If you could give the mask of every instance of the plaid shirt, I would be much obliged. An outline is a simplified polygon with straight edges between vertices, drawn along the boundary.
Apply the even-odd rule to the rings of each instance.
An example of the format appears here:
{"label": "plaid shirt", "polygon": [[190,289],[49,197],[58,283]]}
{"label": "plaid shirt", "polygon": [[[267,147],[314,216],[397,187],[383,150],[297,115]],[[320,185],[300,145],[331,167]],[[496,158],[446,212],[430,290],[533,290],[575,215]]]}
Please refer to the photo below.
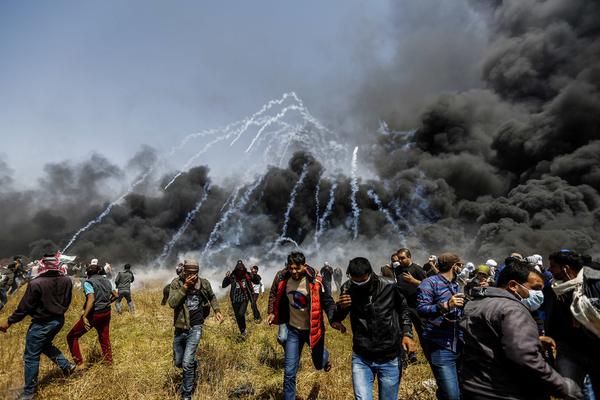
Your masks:
{"label": "plaid shirt", "polygon": [[449,282],[441,273],[427,278],[421,282],[417,289],[417,310],[423,321],[423,332],[422,336],[429,341],[442,347],[456,352],[458,351],[459,341],[462,341],[462,332],[460,329],[459,324],[464,312],[462,308],[445,311],[441,305],[447,301],[455,294],[461,292],[459,284],[455,281]]}

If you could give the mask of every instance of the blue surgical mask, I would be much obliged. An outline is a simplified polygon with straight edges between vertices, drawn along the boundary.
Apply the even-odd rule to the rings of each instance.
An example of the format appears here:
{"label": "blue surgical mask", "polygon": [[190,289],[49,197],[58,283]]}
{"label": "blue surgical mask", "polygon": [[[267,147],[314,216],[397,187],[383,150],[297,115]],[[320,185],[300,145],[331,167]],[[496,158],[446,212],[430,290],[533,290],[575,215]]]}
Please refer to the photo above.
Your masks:
{"label": "blue surgical mask", "polygon": [[528,289],[529,297],[525,298],[521,298],[521,302],[525,305],[528,310],[532,312],[540,308],[544,301],[544,296],[542,290],[537,290],[529,289],[524,286],[520,284],[523,288]]}

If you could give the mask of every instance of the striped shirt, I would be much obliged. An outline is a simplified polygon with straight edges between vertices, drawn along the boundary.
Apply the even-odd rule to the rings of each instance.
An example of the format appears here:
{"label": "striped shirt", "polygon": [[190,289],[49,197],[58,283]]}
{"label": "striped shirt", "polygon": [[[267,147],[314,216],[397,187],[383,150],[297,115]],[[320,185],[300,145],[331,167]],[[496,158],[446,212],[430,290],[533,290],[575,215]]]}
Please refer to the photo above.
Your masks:
{"label": "striped shirt", "polygon": [[441,305],[447,301],[455,294],[460,293],[460,285],[455,281],[449,282],[441,273],[427,278],[421,282],[417,289],[417,310],[423,322],[423,338],[444,348],[457,352],[462,335],[459,324],[464,312],[462,308],[445,311]]}

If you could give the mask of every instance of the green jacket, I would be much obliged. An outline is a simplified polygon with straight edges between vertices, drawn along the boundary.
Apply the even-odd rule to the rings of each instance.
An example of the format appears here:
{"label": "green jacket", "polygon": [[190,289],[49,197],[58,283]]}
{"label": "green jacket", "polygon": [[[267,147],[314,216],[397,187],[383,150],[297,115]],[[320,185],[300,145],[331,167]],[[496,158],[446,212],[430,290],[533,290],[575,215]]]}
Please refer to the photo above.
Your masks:
{"label": "green jacket", "polygon": [[[180,278],[174,278],[170,285],[168,301],[168,305],[174,309],[174,324],[175,328],[186,329],[190,329],[189,323],[190,319],[188,307],[185,305],[185,301],[187,294],[184,288],[184,281]],[[208,311],[209,307],[212,307],[215,313],[220,311],[219,305],[216,297],[208,280],[200,278],[200,291],[203,298],[202,308]],[[208,316],[208,312],[205,312],[205,318]]]}
{"label": "green jacket", "polygon": [[0,282],[0,288],[10,289],[13,284],[15,278],[15,274],[14,269],[10,268],[5,269],[0,275],[2,276],[2,282]]}

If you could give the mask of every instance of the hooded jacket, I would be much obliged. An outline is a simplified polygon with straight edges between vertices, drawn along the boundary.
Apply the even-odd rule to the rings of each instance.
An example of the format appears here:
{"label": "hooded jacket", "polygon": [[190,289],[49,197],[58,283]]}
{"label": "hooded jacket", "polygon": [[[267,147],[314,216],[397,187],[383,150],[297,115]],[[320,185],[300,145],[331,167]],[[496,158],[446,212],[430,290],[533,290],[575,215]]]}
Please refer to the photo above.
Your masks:
{"label": "hooded jacket", "polygon": [[[306,266],[307,289],[310,305],[309,309],[310,317],[310,327],[309,332],[311,349],[313,349],[324,336],[325,330],[323,315],[323,310],[327,314],[328,320],[332,322],[336,306],[332,297],[324,289],[320,276],[312,267]],[[278,325],[288,323],[290,316],[290,306],[286,292],[287,281],[292,277],[290,271],[285,271],[280,278],[277,288],[275,300],[273,306],[274,319],[273,323]]]}
{"label": "hooded jacket", "polygon": [[472,299],[465,305],[465,316],[461,323],[464,334],[463,361],[460,375],[463,393],[468,397],[503,400],[522,399],[547,399],[549,395],[561,398],[565,396],[566,385],[565,379],[546,362],[543,356],[536,323],[527,308],[514,296],[504,289],[492,287],[473,288]]}
{"label": "hooded jacket", "polygon": [[338,303],[334,317],[334,321],[342,321],[350,312],[350,318],[353,335],[353,352],[369,361],[378,362],[386,362],[395,358],[401,353],[401,344],[402,336],[412,337],[412,328],[409,310],[404,296],[394,280],[379,277],[373,273],[365,287],[357,287],[347,280],[341,287],[341,293],[348,293],[352,299],[352,305],[348,308],[343,310]]}

